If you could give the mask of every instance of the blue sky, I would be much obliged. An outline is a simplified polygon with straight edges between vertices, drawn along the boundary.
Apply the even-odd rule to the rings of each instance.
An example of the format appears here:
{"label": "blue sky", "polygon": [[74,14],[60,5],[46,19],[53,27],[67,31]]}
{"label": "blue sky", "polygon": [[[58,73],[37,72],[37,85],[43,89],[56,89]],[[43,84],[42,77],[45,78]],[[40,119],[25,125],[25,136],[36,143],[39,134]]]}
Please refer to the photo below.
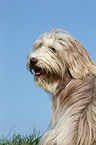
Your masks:
{"label": "blue sky", "polygon": [[51,106],[50,95],[45,92],[35,85],[33,77],[26,69],[27,55],[32,49],[32,43],[38,38],[40,34],[46,31],[50,31],[54,27],[58,28],[62,28],[70,33],[74,37],[80,41],[90,53],[91,56],[96,64],[96,0],[63,0],[20,0],[0,0],[0,138],[2,133],[7,136],[11,128],[16,125],[12,132],[20,133],[24,135],[28,133],[31,133],[34,125],[37,131],[41,130],[41,134],[46,131],[50,123],[51,110]]}

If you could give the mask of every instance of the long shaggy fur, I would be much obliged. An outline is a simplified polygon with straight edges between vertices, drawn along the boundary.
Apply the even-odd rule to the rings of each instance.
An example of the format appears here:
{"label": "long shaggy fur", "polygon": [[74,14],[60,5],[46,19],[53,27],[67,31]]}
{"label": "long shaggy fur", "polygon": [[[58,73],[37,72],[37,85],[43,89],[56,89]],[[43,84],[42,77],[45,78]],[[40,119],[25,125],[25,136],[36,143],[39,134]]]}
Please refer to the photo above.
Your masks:
{"label": "long shaggy fur", "polygon": [[91,60],[90,56],[87,51],[80,42],[67,33],[60,29],[53,29],[50,33],[46,33],[42,34],[39,38],[33,45],[32,51],[28,55],[28,60],[27,64],[28,68],[34,75],[34,79],[36,84],[41,88],[51,94],[52,102],[52,109],[51,126],[51,130],[45,133],[41,140],[40,145],[96,145],[96,66],[92,60]]}

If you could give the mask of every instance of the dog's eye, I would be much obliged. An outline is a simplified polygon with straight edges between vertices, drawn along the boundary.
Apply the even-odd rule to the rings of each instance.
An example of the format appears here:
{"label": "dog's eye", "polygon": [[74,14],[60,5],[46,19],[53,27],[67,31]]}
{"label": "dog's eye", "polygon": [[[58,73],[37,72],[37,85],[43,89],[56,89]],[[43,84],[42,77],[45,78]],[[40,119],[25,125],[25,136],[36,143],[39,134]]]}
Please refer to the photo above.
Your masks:
{"label": "dog's eye", "polygon": [[56,52],[55,49],[56,48],[51,47],[53,48],[50,48],[52,52]]}

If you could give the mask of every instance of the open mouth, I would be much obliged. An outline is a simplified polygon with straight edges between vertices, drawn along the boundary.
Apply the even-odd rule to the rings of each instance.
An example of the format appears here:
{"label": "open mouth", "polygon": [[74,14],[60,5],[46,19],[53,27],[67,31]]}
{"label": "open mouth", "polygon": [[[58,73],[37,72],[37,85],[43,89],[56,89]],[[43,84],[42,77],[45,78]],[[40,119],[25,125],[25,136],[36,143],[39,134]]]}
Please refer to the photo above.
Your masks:
{"label": "open mouth", "polygon": [[36,66],[32,67],[34,68],[30,67],[30,72],[35,75],[38,76],[40,76],[42,73],[42,69],[39,67]]}

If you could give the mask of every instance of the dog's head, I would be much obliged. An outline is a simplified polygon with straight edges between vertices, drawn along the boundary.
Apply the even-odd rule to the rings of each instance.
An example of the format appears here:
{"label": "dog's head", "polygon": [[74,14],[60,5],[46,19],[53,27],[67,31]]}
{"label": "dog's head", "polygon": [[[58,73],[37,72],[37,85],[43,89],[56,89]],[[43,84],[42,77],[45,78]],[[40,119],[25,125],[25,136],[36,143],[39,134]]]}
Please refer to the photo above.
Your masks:
{"label": "dog's head", "polygon": [[36,40],[33,46],[32,53],[31,51],[28,55],[28,60],[27,65],[30,72],[34,74],[34,79],[36,84],[38,85],[43,89],[48,92],[53,93],[56,91],[57,87],[59,87],[62,82],[63,85],[67,81],[71,79],[78,78],[83,78],[87,75],[91,73],[96,73],[96,67],[94,63],[92,61],[88,53],[81,43],[67,33],[63,32],[64,31],[60,29],[57,29],[53,30],[49,33],[45,33],[40,36],[38,40]]}

